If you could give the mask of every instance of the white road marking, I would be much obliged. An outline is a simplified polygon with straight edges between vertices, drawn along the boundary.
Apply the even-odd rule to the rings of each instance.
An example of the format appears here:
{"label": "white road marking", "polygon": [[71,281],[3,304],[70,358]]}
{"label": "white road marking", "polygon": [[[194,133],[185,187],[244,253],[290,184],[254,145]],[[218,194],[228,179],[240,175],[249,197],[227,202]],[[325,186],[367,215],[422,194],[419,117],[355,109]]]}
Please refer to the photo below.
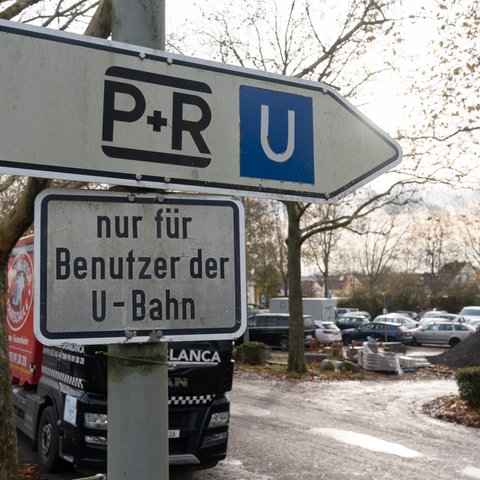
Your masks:
{"label": "white road marking", "polygon": [[369,450],[391,454],[407,458],[410,458],[422,456],[422,454],[416,451],[395,443],[388,442],[373,436],[358,433],[350,431],[330,428],[315,428],[310,430],[311,433],[327,436],[337,441],[352,445],[361,447]]}
{"label": "white road marking", "polygon": [[468,477],[476,479],[480,479],[480,468],[470,467],[466,467],[468,468],[463,469],[461,473],[468,476]]}

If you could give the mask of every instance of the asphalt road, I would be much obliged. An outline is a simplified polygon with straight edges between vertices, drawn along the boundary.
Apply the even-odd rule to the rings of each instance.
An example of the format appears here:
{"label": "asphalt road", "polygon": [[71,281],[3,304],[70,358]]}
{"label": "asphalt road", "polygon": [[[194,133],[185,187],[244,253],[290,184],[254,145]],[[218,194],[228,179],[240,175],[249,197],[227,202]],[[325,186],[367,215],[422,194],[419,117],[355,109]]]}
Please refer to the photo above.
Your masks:
{"label": "asphalt road", "polygon": [[[427,480],[480,479],[480,431],[430,418],[421,412],[424,403],[437,397],[458,392],[455,380],[432,380],[410,381],[392,377],[383,381],[313,382],[292,382],[260,377],[236,376],[231,394],[231,427],[228,459],[213,469],[192,473],[171,471],[170,480],[288,480],[292,479],[315,480],[323,478],[343,480],[358,479]],[[52,480],[68,480],[82,477],[82,475],[52,475],[48,477]]]}

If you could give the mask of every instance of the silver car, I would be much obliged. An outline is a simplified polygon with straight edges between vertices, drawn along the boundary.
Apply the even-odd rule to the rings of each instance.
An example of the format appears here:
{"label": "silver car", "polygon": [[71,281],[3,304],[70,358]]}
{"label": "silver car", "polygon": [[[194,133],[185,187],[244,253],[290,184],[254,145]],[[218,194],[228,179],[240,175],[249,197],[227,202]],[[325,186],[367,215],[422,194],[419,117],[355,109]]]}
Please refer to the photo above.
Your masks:
{"label": "silver car", "polygon": [[434,321],[424,326],[421,326],[415,329],[411,330],[414,345],[429,344],[437,344],[454,346],[464,339],[475,334],[476,330],[473,326],[465,323],[461,323],[444,321]]}
{"label": "silver car", "polygon": [[388,313],[390,314],[385,314],[375,317],[374,321],[388,322],[393,323],[400,323],[408,329],[413,329],[419,326],[419,322],[418,322],[407,316],[397,313]]}
{"label": "silver car", "polygon": [[427,317],[423,318],[419,325],[424,326],[430,323],[437,321],[443,321],[456,322],[461,323],[466,321],[464,317],[460,315],[449,313],[444,312],[442,313],[435,313]]}

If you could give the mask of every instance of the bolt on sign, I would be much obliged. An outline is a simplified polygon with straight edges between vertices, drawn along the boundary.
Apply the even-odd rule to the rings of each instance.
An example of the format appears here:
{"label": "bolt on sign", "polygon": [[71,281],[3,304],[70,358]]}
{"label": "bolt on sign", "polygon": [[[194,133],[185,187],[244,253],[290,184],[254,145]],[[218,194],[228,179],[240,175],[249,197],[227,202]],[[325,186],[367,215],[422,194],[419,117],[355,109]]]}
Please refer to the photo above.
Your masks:
{"label": "bolt on sign", "polygon": [[61,190],[45,190],[37,199],[35,209],[35,272],[36,278],[35,333],[43,343],[54,345],[68,342],[80,344],[139,342],[147,340],[153,333],[168,341],[208,339],[232,339],[241,336],[246,326],[246,296],[243,204],[230,198],[212,197]]}
{"label": "bolt on sign", "polygon": [[400,146],[331,87],[325,84],[176,55],[146,48],[0,20],[0,100],[0,172],[155,188],[321,202],[341,197],[399,163],[402,155]]}

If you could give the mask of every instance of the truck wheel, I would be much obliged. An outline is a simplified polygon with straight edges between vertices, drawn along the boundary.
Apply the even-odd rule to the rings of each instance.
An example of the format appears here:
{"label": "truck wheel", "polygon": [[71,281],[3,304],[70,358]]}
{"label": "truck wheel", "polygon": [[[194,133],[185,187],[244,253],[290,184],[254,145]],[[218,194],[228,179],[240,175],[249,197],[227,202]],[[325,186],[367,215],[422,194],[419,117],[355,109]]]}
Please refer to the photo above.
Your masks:
{"label": "truck wheel", "polygon": [[281,351],[288,351],[288,338],[285,337],[281,337],[279,340],[279,347]]}
{"label": "truck wheel", "polygon": [[39,425],[37,441],[38,441],[38,462],[40,469],[44,472],[54,472],[60,470],[64,463],[59,456],[59,431],[57,423],[57,415],[53,406],[48,406],[42,412]]}

